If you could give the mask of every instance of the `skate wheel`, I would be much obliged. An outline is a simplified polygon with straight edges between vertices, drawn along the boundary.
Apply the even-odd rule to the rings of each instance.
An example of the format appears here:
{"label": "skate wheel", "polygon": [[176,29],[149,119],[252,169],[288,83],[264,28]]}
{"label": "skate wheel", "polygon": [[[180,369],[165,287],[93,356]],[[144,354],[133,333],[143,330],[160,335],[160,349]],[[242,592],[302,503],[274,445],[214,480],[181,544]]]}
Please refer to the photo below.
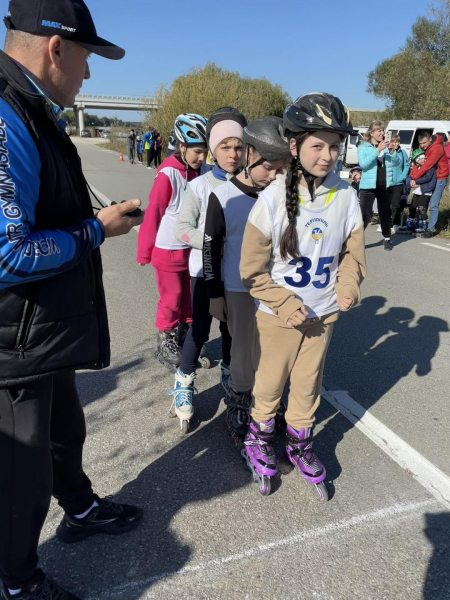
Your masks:
{"label": "skate wheel", "polygon": [[322,483],[314,485],[319,496],[320,501],[325,502],[329,501],[328,491],[324,483],[322,481]]}
{"label": "skate wheel", "polygon": [[270,494],[271,490],[271,482],[269,477],[265,476],[261,476],[259,480],[259,492],[260,492],[262,496],[267,496]]}
{"label": "skate wheel", "polygon": [[206,357],[201,357],[199,360],[201,367],[205,369],[210,369],[211,364],[209,359]]}
{"label": "skate wheel", "polygon": [[187,420],[181,420],[180,423],[181,429],[183,434],[187,434],[189,430],[189,421]]}

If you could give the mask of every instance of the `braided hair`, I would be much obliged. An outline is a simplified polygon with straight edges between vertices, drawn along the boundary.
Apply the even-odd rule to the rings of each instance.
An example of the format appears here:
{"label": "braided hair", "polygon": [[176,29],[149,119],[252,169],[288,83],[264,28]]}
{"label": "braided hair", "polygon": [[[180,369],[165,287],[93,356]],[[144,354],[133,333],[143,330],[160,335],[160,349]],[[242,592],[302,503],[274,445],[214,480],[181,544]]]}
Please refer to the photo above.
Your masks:
{"label": "braided hair", "polygon": [[297,240],[296,219],[299,207],[298,198],[298,180],[297,159],[292,157],[287,169],[286,180],[286,207],[289,224],[282,236],[280,243],[280,251],[281,257],[285,262],[291,257],[297,260]]}
{"label": "braided hair", "polygon": [[286,209],[289,223],[281,238],[280,245],[280,254],[282,259],[286,262],[290,258],[298,260],[298,244],[296,224],[296,218],[299,212],[298,184],[299,182],[299,169],[301,166],[298,155],[300,150],[301,143],[308,137],[309,133],[303,133],[293,138],[296,142],[297,152],[297,156],[292,156],[287,168],[286,179]]}

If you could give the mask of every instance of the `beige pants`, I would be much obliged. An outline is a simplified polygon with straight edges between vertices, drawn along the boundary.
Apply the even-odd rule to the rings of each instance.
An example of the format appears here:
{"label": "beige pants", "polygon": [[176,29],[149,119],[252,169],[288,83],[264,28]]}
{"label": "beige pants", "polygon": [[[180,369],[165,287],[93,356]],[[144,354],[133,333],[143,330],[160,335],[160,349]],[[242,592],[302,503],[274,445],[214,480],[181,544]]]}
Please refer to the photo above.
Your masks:
{"label": "beige pants", "polygon": [[233,292],[225,291],[225,296],[227,307],[227,320],[229,332],[232,338],[231,359],[230,369],[231,373],[230,384],[235,391],[244,392],[252,389],[254,382],[254,370],[252,356],[254,332],[255,332],[255,313],[256,309],[254,299],[246,292]]}
{"label": "beige pants", "polygon": [[286,381],[290,375],[290,390],[286,415],[286,422],[296,429],[312,427],[315,413],[319,405],[325,359],[333,331],[334,323],[325,324],[320,320],[309,322],[304,326],[291,329],[274,325],[266,320],[257,318],[254,348],[254,358],[256,368],[253,405],[251,417],[257,422],[267,421],[274,417],[279,406]]}

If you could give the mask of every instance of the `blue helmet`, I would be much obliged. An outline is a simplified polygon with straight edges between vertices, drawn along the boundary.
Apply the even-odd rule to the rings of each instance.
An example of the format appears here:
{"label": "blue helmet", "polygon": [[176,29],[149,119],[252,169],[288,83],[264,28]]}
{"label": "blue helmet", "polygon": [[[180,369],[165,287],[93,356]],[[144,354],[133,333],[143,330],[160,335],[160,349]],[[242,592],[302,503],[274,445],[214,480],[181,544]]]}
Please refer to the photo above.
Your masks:
{"label": "blue helmet", "polygon": [[199,115],[190,113],[185,113],[179,115],[176,119],[174,129],[176,139],[181,143],[187,145],[207,145],[206,134],[207,119]]}

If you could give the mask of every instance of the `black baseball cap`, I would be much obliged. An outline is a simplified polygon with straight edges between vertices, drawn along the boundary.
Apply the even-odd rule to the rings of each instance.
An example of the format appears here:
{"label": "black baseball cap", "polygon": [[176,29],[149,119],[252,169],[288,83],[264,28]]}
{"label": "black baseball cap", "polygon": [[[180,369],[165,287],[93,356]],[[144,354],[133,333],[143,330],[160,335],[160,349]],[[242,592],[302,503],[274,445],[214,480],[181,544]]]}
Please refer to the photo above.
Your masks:
{"label": "black baseball cap", "polygon": [[124,57],[125,50],[98,36],[90,11],[83,0],[10,0],[8,16],[4,19],[5,24],[8,29],[17,30],[36,35],[49,36],[58,35],[63,38],[75,42],[93,53],[112,60],[118,60]]}

